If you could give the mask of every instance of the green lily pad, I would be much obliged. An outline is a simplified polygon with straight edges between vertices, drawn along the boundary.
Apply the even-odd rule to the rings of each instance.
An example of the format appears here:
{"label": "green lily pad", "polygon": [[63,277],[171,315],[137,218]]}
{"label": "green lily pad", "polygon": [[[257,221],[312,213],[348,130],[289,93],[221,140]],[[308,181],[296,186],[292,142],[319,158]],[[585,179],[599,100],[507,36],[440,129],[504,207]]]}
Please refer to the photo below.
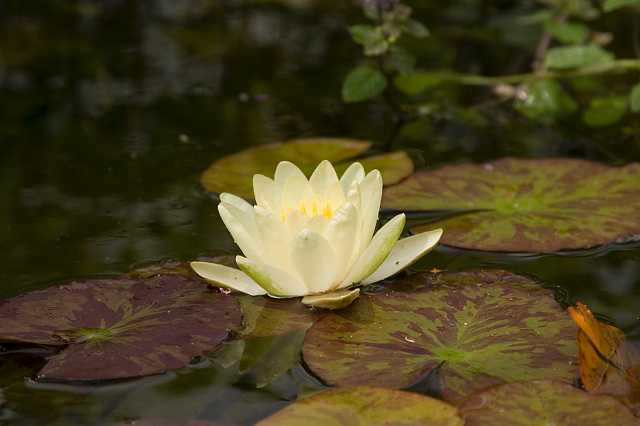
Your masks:
{"label": "green lily pad", "polygon": [[623,167],[612,167],[589,161],[569,159],[507,159],[485,164],[460,164],[417,173],[396,186],[386,189],[383,195],[383,207],[391,209],[452,212],[460,214],[412,229],[418,232],[424,229],[443,228],[444,234],[441,242],[447,245],[469,249],[512,252],[551,252],[560,250],[583,249],[636,238],[640,231],[640,165],[636,163]]}
{"label": "green lily pad", "polygon": [[355,387],[357,388],[330,390],[322,392],[296,402],[258,423],[257,426],[296,426],[300,425],[311,426],[329,426],[350,424],[373,425],[399,425],[406,426],[417,425],[444,426],[463,426],[463,421],[459,416],[456,408],[442,401],[413,393],[388,389],[368,387]]}
{"label": "green lily pad", "polygon": [[[202,185],[209,191],[217,193],[229,192],[247,199],[253,199],[253,186],[252,179],[254,174],[261,174],[272,177],[279,161],[290,161],[297,165],[308,176],[323,159],[333,162],[338,174],[347,169],[351,159],[364,153],[372,146],[371,142],[346,139],[320,138],[309,138],[265,145],[252,148],[227,156],[215,161],[203,174],[201,178]],[[391,185],[410,175],[413,171],[413,163],[405,152],[395,152],[389,154],[379,155],[359,160],[367,171],[377,168],[381,171],[385,185]]]}
{"label": "green lily pad", "polygon": [[627,407],[613,397],[592,395],[564,383],[546,380],[504,384],[482,391],[466,400],[459,408],[467,426],[487,426],[498,425],[529,426],[546,425],[569,426],[577,425],[606,426],[614,424],[618,426],[637,425],[638,421]]}
{"label": "green lily pad", "polygon": [[251,375],[258,389],[266,386],[298,363],[305,333],[309,327],[323,316],[324,312],[311,309],[302,304],[299,299],[273,299],[266,297],[255,297],[243,295],[237,295],[244,317],[244,327],[239,336],[243,339],[243,347],[238,359],[240,373]]}
{"label": "green lily pad", "polygon": [[303,349],[304,359],[312,372],[329,385],[346,386],[372,385],[395,388],[406,388],[416,385],[425,377],[436,377],[443,398],[448,401],[459,401],[472,392],[493,385],[518,380],[549,378],[571,382],[577,375],[577,346],[575,339],[577,328],[555,300],[552,291],[542,288],[529,279],[503,271],[476,271],[472,272],[435,274],[428,273],[416,274],[397,281],[384,292],[362,296],[348,308],[338,314],[329,314],[308,330]]}
{"label": "green lily pad", "polygon": [[7,300],[0,305],[0,342],[9,342],[55,346],[63,348],[58,354],[50,358],[37,376],[42,379],[79,381],[128,378],[156,374],[183,367],[196,357],[215,350],[229,335],[230,330],[239,328],[241,320],[240,308],[232,297],[208,288],[202,282],[177,275],[163,275],[144,280],[133,280],[126,278],[81,281],[29,293]]}

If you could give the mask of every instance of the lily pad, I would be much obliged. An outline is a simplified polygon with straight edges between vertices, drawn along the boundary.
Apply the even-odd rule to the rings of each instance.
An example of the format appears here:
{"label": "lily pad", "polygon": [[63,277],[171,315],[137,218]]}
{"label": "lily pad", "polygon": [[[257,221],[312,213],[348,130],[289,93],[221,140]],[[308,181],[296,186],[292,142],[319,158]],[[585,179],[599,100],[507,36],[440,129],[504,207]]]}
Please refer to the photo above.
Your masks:
{"label": "lily pad", "polygon": [[415,231],[440,227],[444,229],[442,244],[468,249],[511,252],[552,252],[560,250],[583,249],[635,238],[640,232],[640,166],[636,163],[623,167],[612,167],[589,161],[569,159],[502,159],[493,163],[455,165],[417,173],[396,186],[386,189],[383,195],[383,208],[419,211],[439,211],[457,214],[428,225],[414,227]]}
{"label": "lily pad", "polygon": [[373,385],[394,388],[407,388],[415,385],[426,377],[437,376],[438,392],[446,401],[459,401],[472,392],[489,386],[517,380],[550,378],[570,382],[577,376],[576,360],[577,350],[575,339],[577,328],[555,300],[552,291],[543,288],[527,278],[504,271],[475,271],[459,273],[416,274],[397,281],[384,292],[362,296],[348,308],[338,314],[329,314],[308,330],[303,349],[304,359],[312,372],[327,384],[341,386]]}
{"label": "lily pad", "polygon": [[266,297],[254,297],[242,295],[238,296],[244,316],[244,327],[240,334],[243,340],[243,347],[239,359],[239,373],[252,375],[255,382],[256,387],[261,388],[267,385],[298,363],[305,333],[312,324],[323,316],[324,312],[311,309],[300,303],[299,299],[273,299]]}
{"label": "lily pad", "polygon": [[183,367],[195,357],[215,350],[229,335],[230,330],[239,328],[241,315],[238,305],[232,297],[210,289],[200,281],[176,275],[162,275],[144,280],[135,280],[124,278],[81,281],[29,293],[7,300],[0,305],[0,342],[35,344],[62,347],[61,352],[50,358],[38,375],[42,379],[79,381],[128,378],[156,374]]}
{"label": "lily pad", "polygon": [[546,425],[569,426],[577,425],[606,426],[614,424],[618,426],[637,425],[638,423],[628,408],[612,397],[591,395],[572,386],[563,383],[545,380],[513,383],[494,387],[481,392],[468,399],[461,405],[460,410],[467,426],[485,426],[498,425],[529,426]]}
{"label": "lily pad", "polygon": [[[292,140],[287,142],[270,144],[252,148],[227,156],[215,161],[203,174],[201,178],[202,185],[209,191],[217,193],[229,192],[247,199],[253,199],[253,184],[252,179],[254,174],[260,174],[272,177],[278,162],[287,160],[293,162],[308,176],[323,159],[333,162],[337,172],[341,173],[348,167],[350,160],[357,156],[364,154],[371,146],[371,142],[347,139],[321,138],[309,138]],[[396,152],[388,154],[379,155],[359,160],[367,171],[377,168],[381,171],[385,185],[393,184],[410,175],[414,168],[412,161],[405,152]]]}
{"label": "lily pad", "polygon": [[401,426],[421,425],[444,426],[463,426],[463,421],[459,416],[456,408],[444,402],[431,398],[413,393],[396,390],[368,387],[358,387],[349,389],[341,389],[325,391],[299,401],[287,407],[258,423],[257,426],[285,426],[290,425],[321,426],[327,426],[351,424],[372,425],[396,425]]}

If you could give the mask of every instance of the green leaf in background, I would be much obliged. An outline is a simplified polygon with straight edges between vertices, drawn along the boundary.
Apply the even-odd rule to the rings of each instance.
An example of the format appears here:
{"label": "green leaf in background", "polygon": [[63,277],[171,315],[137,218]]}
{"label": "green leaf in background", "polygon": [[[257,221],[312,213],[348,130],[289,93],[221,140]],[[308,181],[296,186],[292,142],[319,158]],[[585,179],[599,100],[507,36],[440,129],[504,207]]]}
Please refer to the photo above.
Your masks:
{"label": "green leaf in background", "polygon": [[578,109],[578,105],[557,80],[541,80],[534,83],[527,88],[527,95],[525,99],[518,99],[515,103],[515,108],[527,117],[536,120],[551,120],[572,114]]}
{"label": "green leaf in background", "polygon": [[623,167],[613,167],[594,162],[574,159],[512,159],[508,158],[485,164],[460,164],[441,167],[437,169],[417,172],[397,185],[384,189],[382,204],[384,208],[400,210],[442,212],[442,218],[432,223],[411,227],[414,232],[437,228],[444,228],[443,244],[466,249],[508,252],[549,252],[583,249],[629,240],[640,233],[640,164],[633,163]]}
{"label": "green leaf in background", "polygon": [[425,377],[437,377],[437,393],[447,402],[459,402],[474,392],[495,385],[518,380],[549,378],[571,383],[577,375],[577,327],[557,302],[552,291],[543,288],[530,279],[504,271],[493,270],[451,273],[420,273],[394,280],[384,291],[363,295],[346,310],[329,314],[310,328],[304,342],[303,357],[311,371],[327,384],[344,387],[369,385],[393,388],[407,388],[422,382]]}
{"label": "green leaf in background", "polygon": [[362,102],[373,98],[381,94],[385,89],[387,85],[387,80],[383,73],[377,70],[367,66],[361,66],[352,70],[345,79],[342,89],[342,97],[345,102]]}
{"label": "green leaf in background", "polygon": [[257,423],[257,426],[335,426],[347,424],[377,426],[387,425],[408,426],[460,426],[464,424],[455,407],[436,399],[414,393],[388,389],[368,387],[355,387],[357,388],[328,390],[300,400],[265,419]]}
{"label": "green leaf in background", "polygon": [[626,406],[611,396],[593,395],[567,384],[548,380],[536,380],[534,381],[517,382],[494,387],[480,392],[467,399],[460,407],[460,412],[465,421],[465,426],[494,426],[511,425],[526,426],[549,425],[575,425],[606,426],[614,424],[618,426],[630,426],[639,424],[637,420]]}
{"label": "green leaf in background", "polygon": [[[339,175],[353,162],[352,158],[363,154],[372,146],[371,142],[349,139],[327,138],[305,138],[278,143],[257,146],[218,159],[202,174],[201,182],[206,190],[217,193],[229,192],[246,199],[253,199],[253,186],[252,179],[254,174],[262,174],[269,177],[273,176],[278,162],[287,160],[295,163],[308,177],[322,160],[330,160]],[[359,159],[367,172],[376,168],[380,170],[385,185],[391,185],[405,178],[413,172],[414,166],[408,155],[403,152],[393,152]]]}
{"label": "green leaf in background", "polygon": [[415,72],[407,74],[400,75],[395,78],[394,83],[399,90],[408,95],[416,95],[430,88],[440,85],[445,79],[446,73],[438,72]]}
{"label": "green leaf in background", "polygon": [[419,38],[423,38],[429,36],[429,31],[425,25],[418,21],[413,19],[409,19],[405,24],[405,28],[406,32],[415,37]]}
{"label": "green leaf in background", "polygon": [[580,44],[586,40],[590,31],[588,27],[582,23],[566,22],[559,22],[555,20],[550,20],[545,25],[545,29],[557,40],[563,43],[572,44]]}
{"label": "green leaf in background", "polygon": [[640,0],[605,0],[603,5],[603,9],[606,13],[623,7],[630,6],[636,6],[640,5]]}
{"label": "green leaf in background", "polygon": [[591,127],[602,127],[611,125],[621,120],[625,113],[627,108],[628,96],[612,96],[614,97],[598,98],[592,99],[588,107],[582,117],[584,123]]}
{"label": "green leaf in background", "polygon": [[635,85],[632,90],[630,96],[630,105],[631,111],[636,112],[640,112],[640,83],[636,85]]}
{"label": "green leaf in background", "polygon": [[357,25],[350,27],[350,32],[354,41],[363,46],[365,55],[370,56],[375,56],[383,54],[389,49],[389,44],[381,29],[381,28],[368,25]]}
{"label": "green leaf in background", "polygon": [[411,52],[406,49],[399,46],[393,46],[391,49],[391,54],[388,59],[388,65],[395,71],[402,75],[404,74],[408,74],[414,71],[414,69],[416,62],[416,58]]}
{"label": "green leaf in background", "polygon": [[545,67],[553,69],[567,69],[585,67],[613,62],[615,59],[614,55],[601,47],[594,44],[584,45],[555,47],[548,50],[545,59]]}

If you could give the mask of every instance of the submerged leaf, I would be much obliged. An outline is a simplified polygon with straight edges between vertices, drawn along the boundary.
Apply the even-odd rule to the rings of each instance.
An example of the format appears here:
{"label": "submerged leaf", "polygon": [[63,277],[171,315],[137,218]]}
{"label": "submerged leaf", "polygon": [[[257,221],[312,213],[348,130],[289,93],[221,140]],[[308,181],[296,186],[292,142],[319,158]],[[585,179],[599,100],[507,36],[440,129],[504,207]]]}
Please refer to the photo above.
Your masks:
{"label": "submerged leaf", "polygon": [[395,390],[370,387],[358,387],[349,389],[328,390],[296,402],[258,423],[257,426],[296,426],[300,425],[311,426],[323,426],[342,425],[346,424],[416,426],[420,425],[441,426],[463,426],[463,421],[459,416],[456,408],[442,401],[412,393]]}
{"label": "submerged leaf", "polygon": [[626,240],[640,234],[640,165],[632,164],[622,167],[612,167],[589,161],[570,159],[506,159],[484,164],[465,164],[445,166],[435,170],[419,172],[395,186],[385,189],[382,207],[401,210],[454,212],[460,214],[412,229],[416,232],[426,229],[444,228],[442,244],[469,249],[512,252],[550,252],[569,249],[583,249]]}
{"label": "submerged leaf", "polygon": [[582,118],[585,124],[592,127],[602,127],[614,124],[621,120],[625,114],[628,100],[626,96],[610,96],[612,97],[600,98],[596,98],[592,99],[587,109],[584,113]]}
{"label": "submerged leaf", "polygon": [[[321,138],[309,138],[292,140],[287,142],[264,145],[248,149],[216,160],[203,174],[201,178],[202,185],[209,191],[218,193],[225,192],[230,192],[246,199],[253,199],[253,184],[252,179],[254,174],[261,174],[271,177],[279,161],[292,161],[308,176],[322,160],[328,160],[334,163],[337,173],[342,173],[349,165],[349,160],[366,152],[372,146],[371,142],[347,139]],[[405,152],[396,152],[358,159],[368,172],[376,168],[381,171],[386,186],[395,183],[410,175],[413,171],[413,163]]]}
{"label": "submerged leaf", "polygon": [[183,367],[195,357],[213,351],[228,337],[230,330],[238,328],[241,318],[239,307],[232,297],[210,289],[200,281],[176,275],[162,275],[144,280],[121,278],[75,282],[25,294],[6,301],[0,305],[0,342],[7,342],[58,346],[64,348],[56,355],[51,357],[37,376],[49,380],[93,380],[116,379],[156,374]]}
{"label": "submerged leaf", "polygon": [[459,408],[466,426],[500,426],[504,425],[523,426],[551,425],[566,426],[577,425],[606,426],[614,424],[618,426],[637,425],[637,421],[629,410],[617,400],[611,397],[591,395],[564,383],[546,380],[538,380],[505,384],[482,391],[467,399]]}
{"label": "submerged leaf", "polygon": [[385,292],[361,296],[352,306],[336,314],[329,314],[308,330],[302,354],[310,369],[327,384],[341,386],[373,385],[396,388],[408,388],[431,374],[436,374],[444,400],[459,401],[471,392],[493,385],[516,380],[550,378],[571,382],[577,373],[574,363],[577,353],[575,339],[576,327],[556,302],[551,291],[541,288],[529,279],[503,271],[478,271],[465,273],[417,274],[397,281]]}

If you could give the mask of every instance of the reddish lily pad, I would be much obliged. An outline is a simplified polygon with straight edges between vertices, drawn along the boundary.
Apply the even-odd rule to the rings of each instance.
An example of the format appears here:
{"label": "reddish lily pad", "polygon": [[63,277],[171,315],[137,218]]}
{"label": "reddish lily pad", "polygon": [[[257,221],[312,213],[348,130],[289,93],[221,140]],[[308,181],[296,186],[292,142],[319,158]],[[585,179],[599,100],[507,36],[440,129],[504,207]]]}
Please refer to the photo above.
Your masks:
{"label": "reddish lily pad", "polygon": [[504,271],[475,271],[461,273],[417,274],[398,280],[384,292],[361,296],[352,306],[337,314],[329,314],[308,330],[303,349],[303,356],[311,371],[329,385],[346,386],[374,385],[395,388],[407,388],[434,374],[438,379],[441,396],[448,401],[459,401],[472,392],[492,385],[519,380],[550,378],[570,382],[577,376],[576,360],[577,350],[575,339],[577,328],[555,300],[552,291],[540,287],[527,278]]}
{"label": "reddish lily pad", "polygon": [[238,328],[242,319],[238,305],[232,297],[210,289],[200,281],[176,275],[162,275],[150,279],[138,280],[123,278],[76,282],[29,293],[7,300],[0,305],[0,342],[35,344],[63,347],[58,354],[50,358],[38,375],[42,379],[79,381],[126,378],[156,374],[183,367],[195,357],[215,350],[229,335],[230,330]]}
{"label": "reddish lily pad", "polygon": [[405,426],[420,425],[443,426],[463,426],[463,421],[459,416],[456,408],[442,401],[413,393],[396,390],[368,387],[355,387],[357,388],[330,390],[322,392],[296,402],[258,423],[257,426],[296,426],[300,425],[311,426],[328,426],[352,424],[373,425],[392,425]]}
{"label": "reddish lily pad", "polygon": [[602,426],[614,425],[618,426],[637,425],[638,423],[628,408],[612,397],[591,395],[572,386],[563,383],[545,380],[511,383],[486,389],[469,398],[461,405],[460,410],[467,426],[486,426],[499,425],[528,426],[547,425],[568,426],[579,425]]}
{"label": "reddish lily pad", "polygon": [[415,227],[415,231],[440,227],[444,229],[442,244],[468,249],[513,252],[551,252],[561,250],[583,249],[636,238],[640,232],[640,164],[633,164],[623,167],[612,167],[589,161],[569,159],[502,159],[493,163],[454,165],[417,173],[400,184],[385,190],[383,197],[384,208],[423,211],[443,211],[461,213],[428,225]]}
{"label": "reddish lily pad", "polygon": [[[333,163],[338,173],[344,172],[349,164],[349,160],[366,152],[372,146],[371,142],[347,139],[318,138],[292,140],[287,142],[264,145],[252,148],[227,156],[215,161],[203,174],[201,178],[202,185],[209,191],[217,193],[229,192],[247,199],[253,199],[253,185],[252,180],[254,173],[272,177],[279,161],[290,161],[294,163],[308,176],[321,161],[328,160]],[[380,155],[359,160],[367,171],[377,168],[381,171],[385,185],[393,184],[410,175],[414,168],[412,161],[403,151]]]}

